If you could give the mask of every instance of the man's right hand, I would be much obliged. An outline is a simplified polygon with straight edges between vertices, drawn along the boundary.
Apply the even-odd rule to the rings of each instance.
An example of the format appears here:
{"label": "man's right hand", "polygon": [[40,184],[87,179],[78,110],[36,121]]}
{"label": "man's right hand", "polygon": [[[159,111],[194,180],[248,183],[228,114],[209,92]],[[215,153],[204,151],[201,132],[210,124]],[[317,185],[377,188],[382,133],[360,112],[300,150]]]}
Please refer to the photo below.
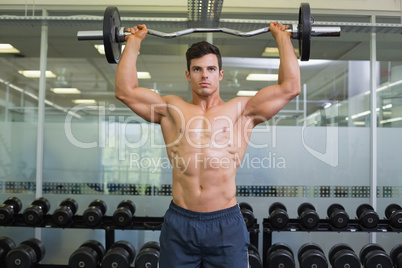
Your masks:
{"label": "man's right hand", "polygon": [[288,25],[284,25],[277,22],[279,21],[275,21],[270,23],[270,31],[274,38],[277,39],[279,35],[284,35],[290,38],[291,38],[292,34],[291,33],[286,31],[286,29],[288,29],[291,27]]}
{"label": "man's right hand", "polygon": [[131,32],[131,35],[129,35],[125,36],[125,41],[128,41],[129,38],[134,38],[132,37],[139,38],[141,41],[144,40],[148,32],[147,28],[145,24],[142,25],[138,25],[134,27],[126,29],[126,32]]}

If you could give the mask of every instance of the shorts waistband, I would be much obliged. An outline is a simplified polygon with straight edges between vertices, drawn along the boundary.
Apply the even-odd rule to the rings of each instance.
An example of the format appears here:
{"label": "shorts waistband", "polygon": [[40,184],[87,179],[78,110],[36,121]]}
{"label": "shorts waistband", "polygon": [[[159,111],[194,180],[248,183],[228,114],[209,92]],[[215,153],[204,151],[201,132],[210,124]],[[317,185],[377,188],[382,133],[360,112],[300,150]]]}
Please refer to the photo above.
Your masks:
{"label": "shorts waistband", "polygon": [[191,219],[206,220],[204,221],[210,220],[214,220],[241,214],[240,213],[240,208],[238,204],[237,204],[232,207],[231,207],[221,210],[210,212],[197,212],[186,209],[183,208],[177,205],[176,205],[172,200],[168,209],[187,218]]}

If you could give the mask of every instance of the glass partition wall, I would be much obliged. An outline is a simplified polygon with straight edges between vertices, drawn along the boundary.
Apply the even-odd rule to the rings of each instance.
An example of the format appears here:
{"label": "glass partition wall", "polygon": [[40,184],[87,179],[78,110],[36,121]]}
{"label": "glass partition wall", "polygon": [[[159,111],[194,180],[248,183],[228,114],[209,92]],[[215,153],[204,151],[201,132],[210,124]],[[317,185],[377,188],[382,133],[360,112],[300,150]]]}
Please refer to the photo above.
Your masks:
{"label": "glass partition wall", "polygon": [[[108,205],[107,215],[111,215],[121,200],[128,198],[136,202],[136,216],[163,216],[171,199],[171,167],[166,154],[160,127],[146,122],[133,113],[114,97],[114,78],[116,65],[107,63],[105,55],[98,51],[101,41],[77,42],[76,33],[81,30],[102,30],[102,17],[91,13],[45,12],[40,16],[27,18],[17,12],[8,17],[0,17],[3,35],[0,43],[10,43],[17,51],[0,54],[0,177],[2,188],[1,199],[16,196],[22,200],[24,209],[39,195],[49,199],[52,212],[65,197],[75,198],[79,205],[77,215],[81,214],[93,199],[103,199]],[[236,177],[238,202],[249,202],[260,225],[268,215],[268,207],[274,202],[283,202],[291,218],[297,218],[297,205],[308,201],[315,206],[321,218],[327,218],[327,207],[333,203],[341,203],[352,219],[356,217],[356,208],[363,203],[372,203],[382,219],[387,205],[400,202],[402,192],[399,159],[401,144],[398,139],[402,120],[400,93],[402,89],[402,54],[400,48],[402,27],[396,17],[350,17],[333,15],[315,16],[315,25],[342,25],[341,37],[323,38],[312,38],[310,62],[300,62],[302,92],[275,117],[255,128],[247,152]],[[195,34],[169,40],[148,36],[143,42],[138,60],[141,86],[149,88],[162,95],[178,95],[187,101],[191,100],[191,89],[185,77],[186,64],[184,54],[189,45],[197,41],[208,40],[221,48],[224,76],[220,86],[221,97],[226,101],[245,93],[250,94],[277,81],[256,81],[251,79],[252,75],[278,74],[279,59],[271,49],[277,45],[270,34],[241,38],[216,33],[212,34]],[[48,252],[43,263],[66,264],[66,254],[70,254],[85,240],[94,238],[104,243],[104,233],[100,230],[42,229],[7,227],[0,229],[0,234],[10,236],[17,242],[36,235],[44,241]],[[315,242],[321,245],[326,253],[337,242],[350,243],[356,251],[371,241],[378,241],[388,250],[400,240],[400,234],[379,234],[357,233],[350,235],[326,233],[273,233],[273,242],[286,242],[296,251],[305,242]],[[158,231],[116,231],[116,240],[127,239],[137,247],[149,240],[158,240]],[[187,27],[180,19],[167,22],[157,14],[146,14],[154,19],[143,19],[150,29],[171,32]],[[221,26],[245,31],[266,26],[262,21],[223,22]],[[134,25],[133,14],[123,14],[123,27]],[[275,19],[294,20],[290,14],[271,14]],[[368,25],[373,21],[386,24],[381,31]],[[40,83],[40,70],[47,70]],[[372,94],[376,97],[376,106],[371,104]],[[298,48],[298,41],[293,39],[294,47]]]}

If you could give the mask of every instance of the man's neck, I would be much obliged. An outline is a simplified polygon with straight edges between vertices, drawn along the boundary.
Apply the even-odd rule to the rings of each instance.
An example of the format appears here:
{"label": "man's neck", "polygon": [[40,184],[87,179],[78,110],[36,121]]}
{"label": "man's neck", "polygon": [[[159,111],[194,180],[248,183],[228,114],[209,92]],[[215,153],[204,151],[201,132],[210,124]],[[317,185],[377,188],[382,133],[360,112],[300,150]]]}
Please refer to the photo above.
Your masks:
{"label": "man's neck", "polygon": [[193,104],[199,106],[204,110],[207,110],[213,107],[223,104],[224,102],[218,94],[205,97],[203,97],[196,95],[193,94],[193,96],[192,100],[188,103]]}

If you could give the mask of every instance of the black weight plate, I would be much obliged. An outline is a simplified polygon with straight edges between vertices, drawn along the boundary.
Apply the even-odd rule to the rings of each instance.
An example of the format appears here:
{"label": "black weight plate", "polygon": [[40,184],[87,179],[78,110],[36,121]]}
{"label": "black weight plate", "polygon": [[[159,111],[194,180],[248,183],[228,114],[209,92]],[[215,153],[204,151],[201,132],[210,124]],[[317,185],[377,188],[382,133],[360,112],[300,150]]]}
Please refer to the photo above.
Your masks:
{"label": "black weight plate", "polygon": [[101,223],[103,215],[101,210],[100,208],[95,206],[91,206],[85,210],[82,217],[83,221],[87,226],[91,226],[91,227],[99,225]]}
{"label": "black weight plate", "polygon": [[330,219],[330,224],[335,227],[338,228],[342,228],[346,227],[349,223],[349,215],[344,211],[339,210],[332,213]]}
{"label": "black weight plate", "polygon": [[309,211],[307,211],[303,212],[299,220],[301,225],[306,228],[308,229],[312,229],[318,226],[319,221],[319,217],[317,213],[315,211],[311,210]]}
{"label": "black weight plate", "polygon": [[118,8],[110,6],[112,7],[107,7],[104,13],[103,26],[103,39],[105,51],[105,55],[109,63],[118,63],[121,57],[122,43],[119,43],[116,39],[116,33],[121,24],[121,21]]}
{"label": "black weight plate", "polygon": [[126,200],[121,201],[118,206],[119,207],[126,207],[131,211],[132,215],[134,215],[136,210],[136,207],[134,202],[128,199],[124,199]]}
{"label": "black weight plate", "polygon": [[328,257],[330,262],[332,265],[333,259],[336,253],[342,250],[349,250],[353,252],[353,250],[348,244],[344,243],[339,243],[335,245],[329,250]]}
{"label": "black weight plate", "polygon": [[98,267],[99,262],[101,259],[97,254],[97,252],[91,248],[84,246],[83,246],[74,251],[70,257],[68,262],[69,268],[79,268],[83,267],[88,268],[94,268]]}
{"label": "black weight plate", "polygon": [[244,219],[245,223],[247,227],[248,228],[252,226],[255,222],[255,218],[253,212],[250,210],[246,209],[242,209],[241,212]]}
{"label": "black weight plate", "polygon": [[393,203],[394,204],[390,204],[386,207],[385,211],[385,215],[387,219],[389,219],[392,213],[397,210],[402,210],[401,206],[397,204]]}
{"label": "black weight plate", "polygon": [[32,267],[35,262],[36,264],[37,257],[35,252],[30,246],[22,244],[20,244],[8,252],[5,263],[7,268],[30,268]]}
{"label": "black weight plate", "polygon": [[41,207],[42,211],[43,209],[43,214],[45,214],[49,211],[51,206],[49,201],[48,200],[48,199],[41,197],[40,197],[36,199],[32,202],[32,205],[36,205],[40,207]]}
{"label": "black weight plate", "polygon": [[391,249],[390,254],[389,254],[393,262],[396,267],[402,267],[402,266],[396,266],[395,264],[397,263],[398,257],[402,252],[402,244],[397,244],[399,245],[396,245]]}
{"label": "black weight plate", "polygon": [[286,211],[282,210],[276,210],[270,214],[269,221],[274,228],[281,229],[285,228],[287,226],[289,219],[289,217]]}
{"label": "black weight plate", "polygon": [[368,228],[373,228],[377,226],[379,221],[379,217],[377,213],[373,211],[367,211],[363,213],[362,212],[360,219],[360,223],[363,227]]}
{"label": "black weight plate", "polygon": [[132,222],[132,218],[133,216],[130,210],[126,207],[118,207],[115,211],[113,215],[113,218],[114,224],[120,227],[124,227],[129,226]]}
{"label": "black weight plate", "polygon": [[310,203],[305,202],[305,203],[300,204],[298,207],[297,212],[299,216],[303,213],[303,211],[307,210],[307,209],[311,210],[315,210],[315,207]]}
{"label": "black weight plate", "polygon": [[100,259],[102,258],[105,253],[105,249],[103,245],[99,241],[95,240],[88,240],[84,242],[80,247],[87,247],[91,248],[96,252]]}
{"label": "black weight plate", "polygon": [[283,249],[279,249],[266,256],[268,265],[267,267],[274,267],[289,268],[293,268],[295,267],[295,263],[293,255],[288,251]]}
{"label": "black weight plate", "polygon": [[89,204],[89,207],[94,206],[98,207],[102,212],[102,214],[105,214],[107,209],[107,205],[103,200],[97,199],[93,201]]}
{"label": "black weight plate", "polygon": [[22,208],[22,203],[20,199],[16,197],[9,197],[5,202],[4,200],[4,204],[7,204],[13,207],[14,211],[15,214],[19,214],[18,213]]}
{"label": "black weight plate", "polygon": [[131,262],[126,253],[126,251],[122,252],[122,250],[118,248],[110,248],[106,253],[104,257],[101,262],[101,267],[104,268],[116,268],[114,267],[123,268],[130,268],[130,266]]}
{"label": "black weight plate", "polygon": [[278,209],[280,209],[286,211],[287,211],[287,210],[285,205],[279,202],[275,202],[271,204],[268,211],[269,213],[269,215],[274,211]]}
{"label": "black weight plate", "polygon": [[311,34],[311,18],[310,5],[307,3],[301,3],[299,11],[299,23],[298,27],[299,35],[299,50],[300,60],[303,61],[308,61],[310,57]]}
{"label": "black weight plate", "polygon": [[61,226],[65,226],[71,223],[72,221],[73,213],[72,215],[72,210],[67,206],[59,206],[53,213],[52,217],[54,222],[58,225]]}
{"label": "black weight plate", "polygon": [[111,247],[111,249],[114,248],[122,248],[128,252],[129,256],[129,263],[131,264],[133,261],[136,255],[136,251],[134,247],[130,242],[121,240],[123,241],[118,241],[114,243]]}
{"label": "black weight plate", "polygon": [[398,210],[393,212],[391,216],[390,221],[391,226],[398,229],[402,229],[402,210]]}
{"label": "black weight plate", "polygon": [[259,252],[256,246],[250,243],[248,249],[248,253],[250,254],[252,253],[258,255],[258,257],[260,257]]}
{"label": "black weight plate", "polygon": [[75,199],[69,198],[68,198],[64,200],[60,203],[59,207],[60,206],[66,206],[70,208],[74,215],[77,212],[78,208],[78,204]]}
{"label": "black weight plate", "polygon": [[293,257],[293,253],[289,246],[285,243],[281,242],[278,242],[269,247],[268,251],[267,252],[267,256],[271,254],[271,252],[273,252],[277,250],[284,250],[289,251],[289,252]]}
{"label": "black weight plate", "polygon": [[151,241],[147,242],[141,246],[140,251],[146,248],[152,248],[158,251],[160,251],[160,243],[156,241]]}
{"label": "black weight plate", "polygon": [[299,262],[301,261],[300,259],[305,252],[312,250],[317,250],[323,252],[321,248],[318,244],[314,243],[304,243],[299,249],[297,254]]}
{"label": "black weight plate", "polygon": [[330,219],[332,213],[336,211],[334,210],[340,210],[344,211],[345,210],[343,206],[341,204],[335,203],[333,204],[332,204],[328,207],[327,211],[327,215]]}
{"label": "black weight plate", "polygon": [[37,263],[38,262],[43,259],[44,256],[46,252],[45,247],[45,246],[42,241],[39,240],[35,238],[31,238],[20,243],[30,247],[35,251],[37,259]]}
{"label": "black weight plate", "polygon": [[365,261],[363,264],[365,268],[379,268],[377,267],[386,268],[393,268],[392,260],[391,259],[385,252],[381,251],[372,251],[367,254]]}
{"label": "black weight plate", "polygon": [[40,223],[43,217],[43,211],[40,206],[36,205],[30,205],[29,207],[24,210],[23,215],[24,220],[27,224],[34,225]]}
{"label": "black weight plate", "polygon": [[7,224],[14,219],[14,210],[12,206],[7,204],[1,204],[0,207],[0,224]]}
{"label": "black weight plate", "polygon": [[4,267],[5,265],[5,259],[8,252],[9,251],[7,251],[4,249],[0,247],[0,267]]}
{"label": "black weight plate", "polygon": [[0,237],[0,248],[4,249],[4,250],[8,251],[16,246],[14,242],[11,238],[3,236],[4,237]]}
{"label": "black weight plate", "polygon": [[356,210],[356,215],[359,219],[360,217],[360,215],[365,211],[372,211],[374,210],[372,206],[369,204],[362,204],[358,206]]}
{"label": "black weight plate", "polygon": [[16,246],[13,240],[7,237],[3,237],[5,236],[1,237],[0,238],[0,265],[5,263],[5,258],[7,254],[10,250]]}
{"label": "black weight plate", "polygon": [[248,253],[249,261],[249,267],[252,268],[262,268],[262,262],[258,253],[258,252],[253,251],[249,251]]}
{"label": "black weight plate", "polygon": [[399,254],[397,257],[395,263],[394,261],[394,266],[398,268],[402,267],[402,254]]}
{"label": "black weight plate", "polygon": [[241,210],[244,209],[245,209],[249,210],[253,212],[253,209],[251,205],[245,202],[241,202],[240,204],[239,202],[239,206]]}
{"label": "black weight plate", "polygon": [[372,251],[377,250],[384,251],[384,250],[379,244],[375,243],[369,243],[367,244],[361,248],[359,255],[360,260],[363,265],[364,263],[364,261],[368,253]]}
{"label": "black weight plate", "polygon": [[159,259],[159,251],[156,250],[152,248],[146,248],[142,250],[141,250],[138,255],[135,261],[135,267],[150,267],[154,268],[158,267]]}
{"label": "black weight plate", "polygon": [[322,268],[326,268],[328,267],[328,263],[323,252],[320,250],[314,249],[312,249],[307,251],[302,254],[299,262],[300,266],[300,268],[309,268],[313,267]]}
{"label": "black weight plate", "polygon": [[331,263],[332,267],[335,268],[346,268],[344,267],[353,268],[360,268],[361,266],[359,259],[355,253],[349,250],[345,249],[346,250],[341,250],[337,252],[334,256],[334,260]]}

